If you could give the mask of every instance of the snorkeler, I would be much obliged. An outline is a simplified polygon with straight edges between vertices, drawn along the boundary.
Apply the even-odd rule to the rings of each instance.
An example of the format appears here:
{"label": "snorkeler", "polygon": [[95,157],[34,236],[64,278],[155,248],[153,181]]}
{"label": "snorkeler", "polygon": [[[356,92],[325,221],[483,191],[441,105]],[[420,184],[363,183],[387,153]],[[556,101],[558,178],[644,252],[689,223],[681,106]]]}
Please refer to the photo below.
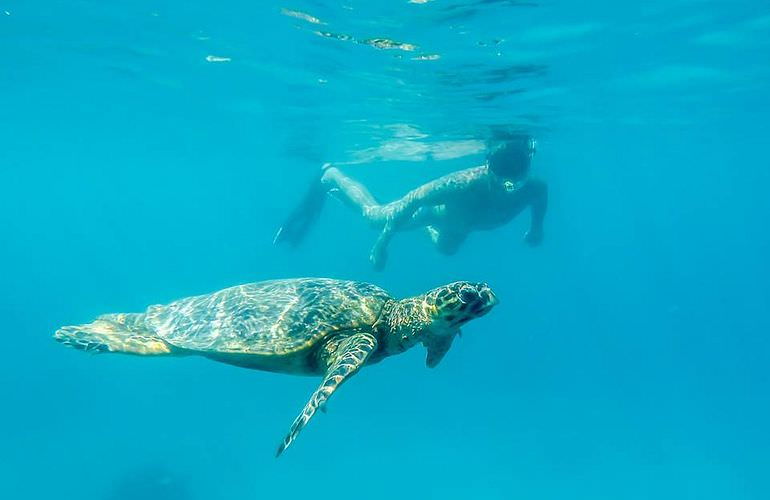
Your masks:
{"label": "snorkeler", "polygon": [[324,166],[320,182],[316,181],[276,234],[274,244],[285,243],[294,246],[298,245],[317,218],[327,194],[335,196],[357,211],[373,226],[382,231],[370,253],[370,260],[376,269],[383,269],[387,258],[387,247],[395,233],[418,228],[425,228],[438,251],[446,255],[455,254],[470,232],[493,229],[505,225],[529,206],[531,210],[531,224],[523,239],[531,246],[538,246],[543,238],[543,222],[547,207],[547,187],[544,182],[529,176],[531,159],[535,151],[535,142],[530,136],[522,135],[507,140],[488,155],[486,164],[452,173],[429,182],[408,193],[400,199],[386,204],[380,204],[363,185],[343,174],[339,169],[328,164]]}

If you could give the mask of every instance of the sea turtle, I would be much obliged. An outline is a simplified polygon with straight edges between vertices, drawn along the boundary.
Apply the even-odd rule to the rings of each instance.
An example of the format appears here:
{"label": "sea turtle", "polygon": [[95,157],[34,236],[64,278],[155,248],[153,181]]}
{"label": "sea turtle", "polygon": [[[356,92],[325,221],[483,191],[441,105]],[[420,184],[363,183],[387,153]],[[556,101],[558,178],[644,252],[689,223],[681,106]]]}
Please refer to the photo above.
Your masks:
{"label": "sea turtle", "polygon": [[139,355],[199,355],[218,361],[248,368],[300,375],[321,375],[324,379],[293,424],[277,451],[277,457],[290,445],[318,409],[322,409],[330,396],[341,384],[366,364],[373,364],[388,356],[401,353],[421,342],[427,349],[427,367],[435,367],[445,355],[463,324],[488,312],[497,302],[495,295],[485,283],[455,282],[414,297],[396,300],[384,290],[368,283],[320,278],[302,278],[259,282],[231,287],[217,292],[178,300],[167,305],[151,305],[144,313],[108,314],[100,316],[92,323],[61,328],[53,335],[57,341],[84,351],[125,353]]}

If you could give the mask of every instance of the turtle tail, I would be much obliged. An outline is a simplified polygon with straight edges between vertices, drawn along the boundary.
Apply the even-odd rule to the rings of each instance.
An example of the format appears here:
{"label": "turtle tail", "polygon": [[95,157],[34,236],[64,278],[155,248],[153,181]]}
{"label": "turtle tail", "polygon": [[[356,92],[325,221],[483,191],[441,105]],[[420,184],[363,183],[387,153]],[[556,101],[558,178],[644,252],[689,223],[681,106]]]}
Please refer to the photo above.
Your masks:
{"label": "turtle tail", "polygon": [[94,322],[82,325],[66,326],[61,328],[54,333],[54,340],[77,349],[95,353],[110,352],[117,352],[140,355],[153,355],[168,354],[172,353],[172,347],[144,325],[144,314],[106,314],[98,317]]}

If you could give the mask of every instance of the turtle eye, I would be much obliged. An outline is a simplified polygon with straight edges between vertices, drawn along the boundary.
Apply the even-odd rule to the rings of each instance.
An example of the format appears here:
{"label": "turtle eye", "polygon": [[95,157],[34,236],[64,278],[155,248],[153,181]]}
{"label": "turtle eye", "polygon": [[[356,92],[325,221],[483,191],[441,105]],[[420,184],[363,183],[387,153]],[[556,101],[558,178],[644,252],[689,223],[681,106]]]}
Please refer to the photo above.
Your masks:
{"label": "turtle eye", "polygon": [[466,304],[475,301],[478,297],[477,291],[470,287],[465,287],[460,290],[459,295],[459,299],[462,303]]}

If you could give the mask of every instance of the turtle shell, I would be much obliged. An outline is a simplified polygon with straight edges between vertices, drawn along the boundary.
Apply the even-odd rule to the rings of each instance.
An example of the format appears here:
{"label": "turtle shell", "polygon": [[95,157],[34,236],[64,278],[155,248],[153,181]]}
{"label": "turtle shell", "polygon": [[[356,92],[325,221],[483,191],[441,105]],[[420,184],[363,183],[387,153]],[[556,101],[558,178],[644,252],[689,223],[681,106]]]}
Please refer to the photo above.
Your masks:
{"label": "turtle shell", "polygon": [[146,313],[145,324],[164,340],[177,348],[210,353],[236,353],[278,356],[290,355],[315,346],[320,340],[337,331],[353,329],[368,329],[375,323],[384,305],[391,297],[383,289],[367,283],[317,278],[304,278],[258,282],[228,288],[214,293],[182,299],[166,305],[150,306]]}

